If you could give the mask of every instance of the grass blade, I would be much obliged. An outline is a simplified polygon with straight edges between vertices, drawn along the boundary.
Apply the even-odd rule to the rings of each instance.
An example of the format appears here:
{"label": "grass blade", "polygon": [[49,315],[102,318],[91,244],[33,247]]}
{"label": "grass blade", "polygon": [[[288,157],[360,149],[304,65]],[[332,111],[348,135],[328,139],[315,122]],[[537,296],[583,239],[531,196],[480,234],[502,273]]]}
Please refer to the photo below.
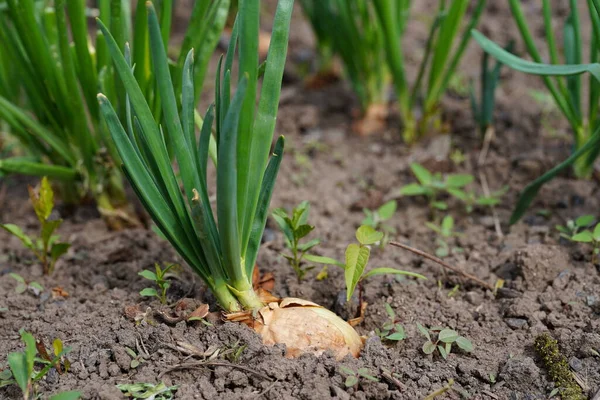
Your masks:
{"label": "grass blade", "polygon": [[596,130],[587,142],[564,161],[553,168],[540,177],[535,180],[527,186],[521,194],[512,215],[511,214],[510,223],[511,225],[517,222],[524,214],[530,205],[540,189],[545,183],[552,179],[575,162],[578,158],[583,156],[588,152],[600,146],[600,128],[597,128]]}

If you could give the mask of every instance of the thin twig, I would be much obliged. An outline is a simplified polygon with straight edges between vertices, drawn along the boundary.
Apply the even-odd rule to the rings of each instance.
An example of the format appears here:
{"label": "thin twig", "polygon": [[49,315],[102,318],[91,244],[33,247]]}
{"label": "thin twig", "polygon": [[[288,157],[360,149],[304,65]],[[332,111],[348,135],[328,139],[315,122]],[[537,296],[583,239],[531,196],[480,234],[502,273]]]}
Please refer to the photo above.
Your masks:
{"label": "thin twig", "polygon": [[[499,218],[497,214],[495,206],[491,206],[492,214],[495,228],[497,236],[501,239],[504,237],[500,224]],[[491,195],[487,181],[487,178],[484,171],[480,171],[479,175],[483,191],[485,196],[488,197]]]}
{"label": "thin twig", "polygon": [[478,159],[478,166],[484,166],[491,143],[495,136],[495,130],[493,126],[488,126],[485,132],[483,144]]}
{"label": "thin twig", "polygon": [[271,390],[271,389],[280,381],[276,380],[263,391],[256,396],[255,399],[257,399],[261,397]]}
{"label": "thin twig", "polygon": [[600,389],[599,389],[592,398],[591,400],[600,400]]}
{"label": "thin twig", "polygon": [[220,366],[227,367],[236,368],[255,375],[264,379],[272,382],[274,380],[250,368],[240,365],[223,362],[207,361],[201,361],[197,362],[185,363],[178,364],[162,372],[158,376],[159,379],[166,374],[177,370],[198,368],[214,366]]}
{"label": "thin twig", "polygon": [[434,256],[420,250],[398,242],[390,241],[389,244],[412,252],[420,256],[428,259],[437,263],[445,268],[457,273],[479,284],[492,291],[495,290],[493,286],[478,278],[459,269],[448,264],[442,260]]}

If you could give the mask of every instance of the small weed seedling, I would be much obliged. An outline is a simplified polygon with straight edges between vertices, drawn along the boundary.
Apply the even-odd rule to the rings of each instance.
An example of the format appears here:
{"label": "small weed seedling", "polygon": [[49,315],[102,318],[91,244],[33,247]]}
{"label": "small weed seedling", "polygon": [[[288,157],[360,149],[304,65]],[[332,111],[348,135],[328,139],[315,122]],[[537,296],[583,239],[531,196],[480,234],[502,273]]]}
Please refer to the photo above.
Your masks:
{"label": "small weed seedling", "polygon": [[[32,334],[22,331],[21,338],[25,345],[25,350],[22,352],[13,352],[8,355],[8,362],[10,369],[0,372],[0,387],[17,384],[22,391],[24,400],[31,400],[40,398],[42,394],[38,392],[37,382],[44,378],[51,368],[55,368],[58,373],[61,374],[68,371],[70,365],[68,361],[64,356],[70,351],[70,348],[63,348],[63,342],[59,339],[55,339],[53,343],[53,354],[49,355],[44,344],[40,341],[36,341]],[[50,400],[75,400],[80,398],[80,392],[74,391],[68,391],[50,397]],[[35,370],[35,364],[39,364],[44,365],[40,371]]]}
{"label": "small weed seedling", "polygon": [[470,214],[477,206],[484,207],[493,207],[499,204],[502,197],[508,190],[508,185],[499,190],[491,193],[488,195],[478,196],[474,191],[468,191],[458,188],[449,188],[448,193],[453,197],[463,202],[464,203],[466,212]]}
{"label": "small weed seedling", "polygon": [[589,243],[593,246],[592,259],[592,263],[595,264],[598,259],[598,255],[600,252],[600,222],[594,227],[593,231],[587,229],[575,234],[569,238],[571,241],[578,242]]}
{"label": "small weed seedling", "polygon": [[371,372],[366,368],[360,368],[355,371],[349,368],[344,366],[340,366],[340,370],[347,375],[345,382],[345,386],[349,388],[354,386],[358,384],[360,378],[364,378],[373,382],[379,382],[379,379],[371,374]]}
{"label": "small weed seedling", "polygon": [[48,275],[52,273],[56,263],[59,258],[66,253],[70,246],[68,243],[58,242],[60,236],[52,234],[64,222],[60,219],[54,220],[49,220],[54,207],[54,194],[46,177],[44,177],[41,182],[39,191],[37,192],[31,187],[29,187],[29,196],[35,212],[41,225],[40,238],[33,238],[27,235],[17,226],[13,224],[0,224],[0,227],[20,239],[24,246],[32,251],[42,264],[44,274]]}
{"label": "small weed seedling", "polygon": [[592,215],[583,215],[574,220],[568,220],[565,226],[560,225],[556,225],[556,229],[560,232],[560,236],[567,239],[572,240],[572,238],[578,234],[581,230],[591,226],[595,222],[595,217]]}
{"label": "small weed seedling", "polygon": [[142,363],[145,361],[142,355],[141,354],[137,354],[135,351],[128,347],[125,347],[125,350],[127,353],[132,359],[130,363],[130,368],[135,369]]}
{"label": "small weed seedling", "polygon": [[314,266],[302,267],[303,258],[309,260],[306,253],[321,242],[316,238],[301,244],[300,240],[306,237],[315,227],[308,224],[308,220],[310,211],[310,205],[308,201],[304,201],[292,210],[292,216],[288,216],[287,212],[282,208],[275,209],[272,214],[274,219],[284,234],[286,246],[291,251],[291,255],[284,255],[296,273],[299,280],[302,280],[307,272],[315,267]]}
{"label": "small weed seedling", "polygon": [[167,387],[162,381],[158,384],[145,383],[123,384],[119,384],[115,386],[124,393],[122,395],[135,399],[143,399],[166,400],[172,400],[174,396],[174,392],[178,389],[178,385]]}
{"label": "small weed seedling", "polygon": [[460,236],[461,234],[454,231],[454,221],[453,217],[448,215],[444,217],[440,226],[430,222],[425,222],[426,226],[438,234],[436,241],[438,247],[435,251],[436,257],[443,258],[448,256],[452,249],[452,252],[462,252],[463,249],[459,247],[455,247],[451,248],[448,242],[451,238]]}
{"label": "small weed seedling", "polygon": [[140,295],[144,297],[156,297],[160,300],[161,304],[166,304],[166,295],[167,291],[171,284],[167,277],[169,270],[176,266],[176,264],[172,264],[163,269],[162,270],[158,263],[155,264],[155,272],[149,271],[151,270],[146,270],[139,272],[139,275],[149,280],[154,282],[158,288],[158,291],[154,288],[144,288],[141,292],[140,290]]}
{"label": "small weed seedling", "polygon": [[381,242],[381,246],[384,247],[389,240],[389,236],[396,233],[396,229],[392,226],[385,223],[387,221],[391,219],[396,211],[397,207],[397,202],[394,200],[387,202],[375,210],[363,209],[365,216],[364,220],[362,221],[362,225],[366,225],[371,227],[376,230],[380,230],[385,234]]}
{"label": "small weed seedling", "polygon": [[404,340],[406,336],[404,328],[401,324],[397,322],[395,313],[389,304],[385,303],[386,312],[390,318],[384,323],[380,331],[377,327],[374,332],[382,339],[393,341],[399,341]]}
{"label": "small weed seedling", "polygon": [[44,292],[44,287],[39,283],[34,281],[30,282],[25,281],[25,279],[19,275],[15,273],[9,273],[9,276],[17,281],[17,286],[15,287],[15,291],[17,294],[21,294],[28,290],[37,297],[43,290]]}
{"label": "small weed seedling", "polygon": [[404,186],[399,190],[399,194],[405,196],[418,196],[422,195],[428,198],[430,207],[434,209],[445,210],[449,207],[446,202],[439,200],[439,197],[442,193],[447,192],[451,189],[462,189],[474,180],[473,176],[468,174],[449,174],[444,177],[441,173],[432,173],[421,165],[414,163],[410,166],[419,183],[412,183]]}
{"label": "small weed seedling", "polygon": [[363,281],[371,276],[389,274],[404,275],[411,276],[422,279],[427,279],[419,274],[388,267],[381,267],[372,269],[365,273],[365,271],[370,255],[370,246],[380,243],[384,236],[383,232],[379,232],[369,226],[363,225],[357,229],[355,236],[359,243],[353,243],[348,245],[345,253],[345,264],[329,257],[311,256],[310,260],[314,262],[339,266],[345,269],[345,277],[347,301],[349,302],[357,286]]}
{"label": "small weed seedling", "polygon": [[427,340],[423,345],[422,349],[425,354],[432,354],[437,350],[445,360],[451,352],[452,345],[455,344],[464,351],[469,352],[473,351],[473,346],[470,341],[453,330],[448,328],[438,327],[433,327],[428,329],[417,322],[417,327],[420,332]]}

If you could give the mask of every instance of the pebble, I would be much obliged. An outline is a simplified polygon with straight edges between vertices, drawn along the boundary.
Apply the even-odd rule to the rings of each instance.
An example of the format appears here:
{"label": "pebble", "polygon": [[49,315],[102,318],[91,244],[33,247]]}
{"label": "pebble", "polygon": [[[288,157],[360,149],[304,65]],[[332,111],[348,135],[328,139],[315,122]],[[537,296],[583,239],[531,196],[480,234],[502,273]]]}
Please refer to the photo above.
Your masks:
{"label": "pebble", "polygon": [[581,360],[576,357],[572,357],[569,361],[569,366],[576,372],[580,371],[583,367],[583,364]]}
{"label": "pebble", "polygon": [[522,293],[516,290],[507,288],[499,288],[497,292],[497,297],[500,298],[509,298],[507,299],[516,298],[520,298],[522,295]]}
{"label": "pebble", "polygon": [[519,329],[523,328],[527,326],[527,320],[519,318],[506,318],[504,321],[510,328],[515,329]]}
{"label": "pebble", "polygon": [[465,295],[465,300],[469,302],[471,304],[476,306],[480,305],[483,301],[482,297],[479,293],[471,291],[472,292],[467,292]]}

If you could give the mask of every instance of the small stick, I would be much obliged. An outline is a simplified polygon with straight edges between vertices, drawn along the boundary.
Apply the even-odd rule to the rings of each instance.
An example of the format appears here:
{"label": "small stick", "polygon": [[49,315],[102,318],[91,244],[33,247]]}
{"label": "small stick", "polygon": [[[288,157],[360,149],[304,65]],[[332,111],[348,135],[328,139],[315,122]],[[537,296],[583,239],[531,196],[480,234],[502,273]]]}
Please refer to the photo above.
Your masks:
{"label": "small stick", "polygon": [[600,400],[600,388],[592,398],[592,400]]}
{"label": "small stick", "polygon": [[495,131],[494,127],[490,125],[486,129],[484,137],[483,145],[478,158],[478,166],[482,166],[485,164],[489,150],[491,142],[493,141],[495,135]]}
{"label": "small stick", "polygon": [[482,280],[457,268],[450,265],[438,258],[425,252],[401,243],[393,241],[390,241],[389,244],[409,251],[414,252],[413,253],[437,263],[445,268],[457,273],[468,279],[472,280],[482,286],[494,292],[494,287]]}
{"label": "small stick", "polygon": [[[495,207],[491,205],[492,214],[494,222],[496,233],[499,239],[503,238],[504,236],[501,228],[500,223]],[[486,177],[485,172],[481,171],[479,174],[480,179],[483,191],[485,196],[490,196],[490,192]]]}
{"label": "small stick", "polygon": [[268,387],[263,391],[256,396],[255,399],[257,399],[261,397],[271,390],[279,381],[276,380]]}

